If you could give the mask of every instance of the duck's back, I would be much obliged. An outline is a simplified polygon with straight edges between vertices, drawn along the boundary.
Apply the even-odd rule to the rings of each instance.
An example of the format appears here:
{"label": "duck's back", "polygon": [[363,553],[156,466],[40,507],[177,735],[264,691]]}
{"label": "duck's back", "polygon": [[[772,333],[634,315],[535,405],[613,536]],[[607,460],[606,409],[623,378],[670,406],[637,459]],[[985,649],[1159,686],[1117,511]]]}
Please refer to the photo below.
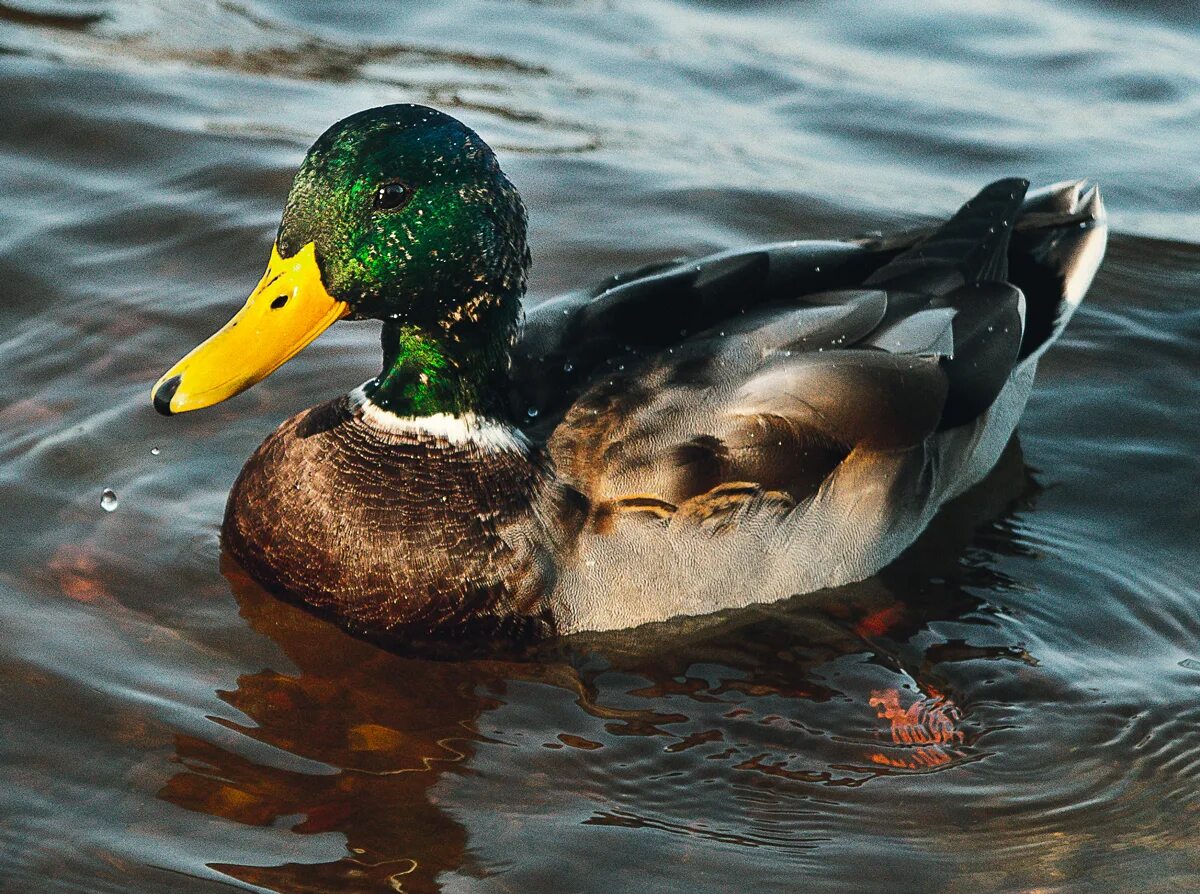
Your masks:
{"label": "duck's back", "polygon": [[[991,185],[931,235],[895,244],[802,243],[772,247],[644,273],[591,294],[570,295],[532,314],[517,373],[537,385],[515,400],[544,403],[543,436],[558,476],[585,496],[589,516],[569,554],[563,554],[549,602],[560,631],[613,628],[775,599],[869,576],[909,546],[942,504],[979,480],[994,464],[1016,425],[1032,384],[1037,358],[1058,333],[1088,284],[1102,253],[1106,227],[1098,193],[1070,183],[1024,198],[1026,182],[1011,179]],[[704,327],[693,336],[678,331],[687,322]]]}

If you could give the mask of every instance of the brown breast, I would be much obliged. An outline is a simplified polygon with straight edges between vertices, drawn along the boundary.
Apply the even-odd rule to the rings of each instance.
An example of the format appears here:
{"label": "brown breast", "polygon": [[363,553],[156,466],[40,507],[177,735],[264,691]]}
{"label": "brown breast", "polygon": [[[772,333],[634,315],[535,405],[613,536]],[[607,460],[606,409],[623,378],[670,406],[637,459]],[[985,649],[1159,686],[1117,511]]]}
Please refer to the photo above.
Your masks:
{"label": "brown breast", "polygon": [[245,465],[229,496],[223,528],[226,547],[256,580],[360,628],[420,634],[479,633],[486,636],[553,626],[541,598],[553,573],[547,534],[531,507],[551,483],[537,456],[523,450],[493,449],[471,442],[453,443],[421,431],[381,429],[345,396],[290,418],[262,444]]}

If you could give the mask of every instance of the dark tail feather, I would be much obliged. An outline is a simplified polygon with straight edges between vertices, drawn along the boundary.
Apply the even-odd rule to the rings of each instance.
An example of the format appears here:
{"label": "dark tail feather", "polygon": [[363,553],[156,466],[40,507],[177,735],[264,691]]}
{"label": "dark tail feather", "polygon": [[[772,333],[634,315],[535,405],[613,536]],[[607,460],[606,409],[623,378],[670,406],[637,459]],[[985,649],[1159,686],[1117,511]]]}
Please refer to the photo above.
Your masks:
{"label": "dark tail feather", "polygon": [[1028,180],[1009,178],[994,182],[961,207],[958,212],[923,241],[898,256],[869,278],[867,284],[926,291],[953,285],[953,278],[967,283],[1004,281],[1008,274],[1008,252],[1011,233],[1028,187]]}

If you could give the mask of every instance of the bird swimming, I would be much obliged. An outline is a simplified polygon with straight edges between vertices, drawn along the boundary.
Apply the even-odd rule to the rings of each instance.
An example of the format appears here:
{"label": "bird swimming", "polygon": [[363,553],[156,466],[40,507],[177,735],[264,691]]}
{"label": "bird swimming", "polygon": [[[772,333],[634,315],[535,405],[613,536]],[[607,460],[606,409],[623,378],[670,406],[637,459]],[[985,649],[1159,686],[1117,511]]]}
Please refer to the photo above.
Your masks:
{"label": "bird swimming", "polygon": [[266,272],[241,311],[155,383],[152,404],[166,416],[211,406],[261,381],[339,319],[382,319],[382,371],[362,386],[286,420],[251,456],[230,491],[222,531],[225,549],[261,584],[358,629],[420,638],[541,637],[621,628],[775,600],[868,577],[902,553],[944,503],[983,479],[1011,437],[1029,395],[1038,362],[1082,300],[1104,254],[1108,226],[1098,187],[1074,180],[1029,193],[1025,179],[992,182],[941,225],[888,238],[784,242],[652,265],[523,309],[529,258],[523,201],[484,140],[449,114],[414,104],[364,110],[335,124],[316,140],[295,175]]}

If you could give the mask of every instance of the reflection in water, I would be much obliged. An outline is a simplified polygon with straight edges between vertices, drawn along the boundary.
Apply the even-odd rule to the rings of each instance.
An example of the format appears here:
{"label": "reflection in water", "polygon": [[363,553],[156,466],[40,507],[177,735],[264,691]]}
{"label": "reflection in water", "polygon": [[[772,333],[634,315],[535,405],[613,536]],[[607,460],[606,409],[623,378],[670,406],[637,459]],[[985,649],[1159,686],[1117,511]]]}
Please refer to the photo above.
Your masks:
{"label": "reflection in water", "polygon": [[879,711],[878,717],[890,721],[892,742],[897,745],[914,747],[911,756],[896,759],[883,752],[872,753],[869,757],[874,763],[899,769],[915,770],[942,766],[962,755],[951,746],[963,741],[963,732],[957,727],[961,719],[961,710],[946,697],[930,689],[927,696],[916,701],[906,709],[900,706],[900,692],[893,688],[871,692],[870,704]]}
{"label": "reflection in water", "polygon": [[[482,878],[492,870],[475,862],[462,803],[451,812],[442,808],[439,783],[445,775],[470,774],[478,747],[527,748],[485,716],[507,703],[514,683],[546,684],[567,693],[604,731],[595,738],[565,730],[533,748],[595,752],[623,736],[661,740],[664,755],[690,756],[688,767],[723,765],[728,779],[754,773],[767,783],[851,787],[888,774],[939,770],[975,758],[960,708],[944,690],[937,668],[942,661],[1013,657],[1017,648],[927,650],[915,664],[905,646],[933,620],[957,617],[980,606],[965,587],[1001,583],[987,563],[961,562],[977,526],[1033,492],[1015,439],[991,478],[953,505],[913,551],[878,579],[816,598],[584,637],[542,646],[524,660],[427,660],[356,639],[305,610],[266,594],[229,559],[222,564],[246,622],[276,643],[296,667],[296,674],[267,670],[238,677],[236,690],[217,693],[250,722],[213,721],[313,765],[306,770],[262,763],[193,735],[176,735],[174,759],[184,767],[163,786],[160,797],[181,807],[246,825],[283,827],[301,835],[336,831],[345,837],[347,856],[319,866],[295,863],[276,866],[213,865],[219,872],[274,891],[438,890],[438,876],[449,870]],[[678,822],[617,806],[592,812],[583,825],[656,830],[739,846],[812,849],[828,839],[782,832],[753,834]],[[861,655],[900,683],[878,690],[833,667]],[[545,779],[512,792],[512,798],[534,804]],[[988,546],[1018,548],[995,526]],[[639,784],[638,774],[613,768],[618,781]]]}
{"label": "reflection in water", "polygon": [[171,778],[159,796],[183,807],[251,825],[284,825],[301,834],[335,831],[346,835],[347,857],[319,868],[295,863],[276,867],[214,866],[239,879],[274,890],[380,891],[390,882],[399,890],[427,890],[440,870],[464,862],[466,830],[440,810],[428,792],[443,772],[453,771],[471,754],[476,720],[488,703],[474,692],[485,675],[473,665],[405,659],[355,639],[298,608],[267,595],[229,561],[224,568],[246,620],[257,631],[272,638],[297,667],[295,676],[269,670],[240,677],[236,690],[218,695],[249,718],[251,725],[229,725],[245,735],[329,768],[328,772],[308,773],[265,766],[192,736],[176,737],[176,759],[186,768]]}

